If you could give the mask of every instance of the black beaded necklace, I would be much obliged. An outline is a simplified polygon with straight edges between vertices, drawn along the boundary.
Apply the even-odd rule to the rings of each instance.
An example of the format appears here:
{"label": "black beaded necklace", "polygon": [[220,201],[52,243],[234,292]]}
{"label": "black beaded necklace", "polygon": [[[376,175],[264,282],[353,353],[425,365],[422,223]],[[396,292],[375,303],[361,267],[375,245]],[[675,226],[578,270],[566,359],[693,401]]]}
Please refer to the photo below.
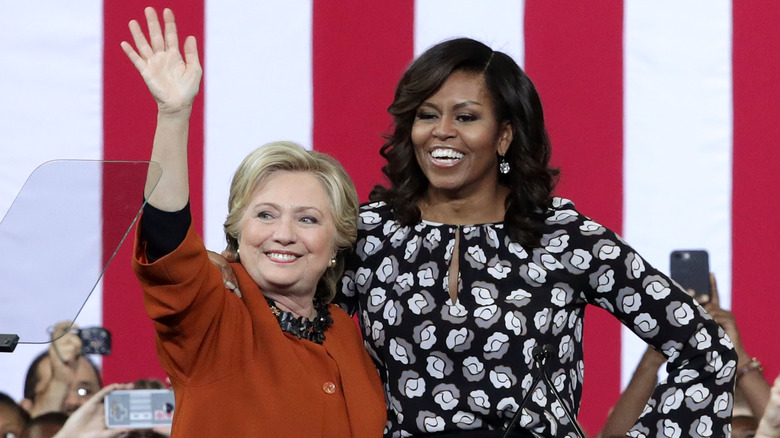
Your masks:
{"label": "black beaded necklace", "polygon": [[265,297],[271,311],[276,317],[281,329],[286,332],[293,334],[299,339],[305,339],[318,344],[322,344],[325,339],[325,331],[330,327],[333,322],[327,303],[323,303],[319,300],[314,300],[314,306],[317,314],[314,320],[296,316],[292,313],[279,309],[276,304],[272,299]]}

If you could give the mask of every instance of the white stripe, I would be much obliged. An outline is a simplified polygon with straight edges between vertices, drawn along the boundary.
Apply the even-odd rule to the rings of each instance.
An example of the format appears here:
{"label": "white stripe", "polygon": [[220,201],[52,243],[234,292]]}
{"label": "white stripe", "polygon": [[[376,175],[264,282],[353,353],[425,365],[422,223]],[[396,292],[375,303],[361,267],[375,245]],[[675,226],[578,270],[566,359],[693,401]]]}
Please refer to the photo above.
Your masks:
{"label": "white stripe", "polygon": [[[81,0],[64,2],[28,2],[0,1],[0,69],[4,73],[0,85],[0,210],[3,216],[27,177],[37,166],[46,161],[59,158],[101,159],[102,153],[102,2],[97,0]],[[36,248],[42,252],[62,254],[63,263],[68,260],[79,265],[77,273],[97,272],[98,267],[68,257],[72,248],[82,248],[85,240],[100,239],[99,173],[89,177],[91,193],[74,190],[72,186],[51,188],[62,189],[63,195],[90,199],[86,221],[67,224],[69,232],[59,233],[57,240],[41,239],[40,233],[30,232],[21,244],[27,249]],[[16,399],[21,399],[23,377],[31,358],[46,347],[39,345],[20,345],[13,354],[0,353],[0,374],[3,384],[0,388]],[[96,291],[77,320],[82,326],[99,325],[101,321],[101,291]],[[2,313],[0,319],[40,325],[28,313],[18,311],[22,299],[14,295],[11,300],[3,298],[0,308],[18,312]],[[33,265],[37,260],[26,258],[20,259],[14,248],[2,247],[0,251],[7,258],[0,262],[14,267],[25,263]],[[62,296],[73,293],[79,296],[85,291],[68,291],[66,285],[52,282],[50,292]],[[58,213],[41,204],[39,214],[48,216],[48,220],[56,220]],[[56,307],[38,297],[38,305],[43,309]],[[41,338],[46,337],[45,327],[34,327],[33,332],[40,331]],[[20,332],[29,333],[28,329],[21,325]]]}
{"label": "white stripe", "polygon": [[420,0],[415,2],[414,37],[414,51],[416,56],[430,47],[446,39],[458,37],[469,37],[485,43],[493,49],[508,54],[522,66],[524,61],[524,32],[523,19],[525,2],[516,0],[491,0],[480,2],[468,0]]}
{"label": "white stripe", "polygon": [[206,1],[205,32],[205,124],[204,239],[208,248],[219,252],[226,246],[222,228],[227,212],[227,201],[230,181],[235,170],[246,155],[257,147],[272,141],[292,140],[311,150],[312,136],[312,1],[278,2],[248,2],[235,0],[216,2]]}
{"label": "white stripe", "polygon": [[[732,119],[731,80],[731,6],[729,0],[659,1],[628,0],[625,6],[625,86],[624,236],[649,263],[668,273],[668,253],[675,248],[704,248],[710,251],[711,271],[716,273],[723,303],[726,307],[730,304],[731,176]],[[622,376],[623,386],[627,383],[644,348],[631,333],[624,329]]]}

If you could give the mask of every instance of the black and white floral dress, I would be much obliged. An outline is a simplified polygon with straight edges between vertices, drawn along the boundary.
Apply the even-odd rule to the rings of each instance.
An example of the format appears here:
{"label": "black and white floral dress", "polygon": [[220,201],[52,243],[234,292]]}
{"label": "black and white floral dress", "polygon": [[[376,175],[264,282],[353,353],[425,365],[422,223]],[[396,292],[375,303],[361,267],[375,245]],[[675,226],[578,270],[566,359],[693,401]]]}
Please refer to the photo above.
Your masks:
{"label": "black and white floral dress", "polygon": [[[541,248],[529,249],[511,240],[502,223],[458,226],[423,221],[415,226],[402,227],[394,220],[391,209],[383,203],[365,204],[361,209],[356,250],[349,262],[341,288],[347,309],[358,313],[367,349],[376,362],[385,386],[388,405],[387,437],[423,436],[427,433],[473,429],[501,429],[510,420],[534,380],[534,352],[544,345],[552,351],[545,367],[568,409],[578,413],[583,377],[583,316],[586,303],[605,308],[644,340],[663,351],[670,360],[668,380],[659,384],[630,436],[651,437],[728,436],[730,425],[736,357],[730,342],[718,325],[684,292],[666,276],[649,265],[615,233],[577,212],[570,201],[556,197],[546,216]],[[543,436],[573,436],[573,431],[555,394],[541,381],[525,405],[518,424]],[[448,268],[459,232],[459,294],[454,304],[448,293]]]}

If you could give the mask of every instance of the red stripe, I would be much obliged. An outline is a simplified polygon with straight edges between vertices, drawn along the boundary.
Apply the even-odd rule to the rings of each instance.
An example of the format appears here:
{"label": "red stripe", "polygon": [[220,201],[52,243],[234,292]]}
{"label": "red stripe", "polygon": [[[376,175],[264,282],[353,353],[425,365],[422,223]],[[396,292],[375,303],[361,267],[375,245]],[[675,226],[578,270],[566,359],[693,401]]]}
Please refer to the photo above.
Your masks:
{"label": "red stripe", "polygon": [[[619,233],[622,229],[623,113],[623,2],[572,2],[563,7],[544,0],[527,0],[525,15],[526,69],[540,93],[546,112],[546,120],[554,151],[553,162],[563,170],[557,194],[574,200],[580,211]],[[579,419],[589,435],[595,435],[603,425],[607,412],[620,394],[620,325],[614,317],[596,307],[588,306],[585,328],[585,383]]]}
{"label": "red stripe", "polygon": [[[144,6],[153,5],[161,16],[163,6],[175,11],[180,36],[196,35],[203,63],[204,1],[170,0],[165,2],[132,0],[132,1],[104,1],[104,120],[104,158],[108,160],[149,160],[156,117],[156,106],[140,76],[119,47],[120,41],[130,40],[127,24],[131,19],[137,19],[145,29]],[[131,269],[132,233],[122,246],[104,277],[103,308],[104,325],[113,333],[113,354],[106,357],[102,364],[105,383],[134,381],[139,378],[166,378],[158,363],[154,344],[152,323],[144,312],[140,287]],[[203,132],[203,98],[198,98],[195,103],[190,134],[190,171],[192,211],[197,231],[202,230]],[[138,187],[128,187],[119,175],[107,173],[104,177],[104,187],[120,187],[133,191],[139,205],[143,195]],[[110,218],[116,202],[107,195],[103,200],[104,219]],[[113,234],[117,231],[108,229],[105,234]],[[105,227],[111,226],[111,221],[106,220]]]}
{"label": "red stripe", "polygon": [[778,331],[777,312],[780,307],[780,296],[777,292],[777,282],[772,273],[777,271],[780,230],[777,225],[780,209],[776,196],[780,181],[777,165],[780,161],[780,105],[780,89],[777,85],[777,79],[780,74],[780,34],[776,25],[780,20],[780,10],[774,0],[759,0],[750,2],[733,1],[733,130],[732,272],[732,307],[746,351],[760,360],[764,366],[764,375],[772,382],[780,371],[780,351],[777,347]]}
{"label": "red stripe", "polygon": [[337,2],[315,1],[313,8],[313,143],[315,149],[331,154],[341,162],[355,183],[361,200],[365,201],[373,185],[384,182],[380,170],[383,162],[378,152],[383,142],[381,135],[387,131],[391,121],[385,110],[392,101],[396,83],[413,56],[413,30],[414,2],[409,0],[394,2],[373,2],[369,8],[363,0],[345,0]]}

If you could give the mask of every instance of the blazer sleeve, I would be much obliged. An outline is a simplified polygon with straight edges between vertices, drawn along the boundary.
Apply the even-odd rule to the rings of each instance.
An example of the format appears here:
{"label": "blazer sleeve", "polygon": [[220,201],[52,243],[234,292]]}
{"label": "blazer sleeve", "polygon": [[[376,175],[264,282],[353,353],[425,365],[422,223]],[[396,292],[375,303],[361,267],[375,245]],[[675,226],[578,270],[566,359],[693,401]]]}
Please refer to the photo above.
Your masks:
{"label": "blazer sleeve", "polygon": [[[161,364],[171,378],[186,382],[193,378],[198,378],[197,369],[222,369],[217,364],[223,363],[230,364],[236,362],[224,361],[239,351],[251,351],[251,345],[238,345],[247,336],[237,336],[252,330],[246,307],[240,299],[224,287],[220,270],[210,262],[203,242],[190,226],[183,241],[175,250],[151,263],[146,256],[146,242],[137,230],[134,250],[133,269],[142,287],[145,310],[154,323],[158,353]],[[241,366],[237,363],[231,366]]]}

